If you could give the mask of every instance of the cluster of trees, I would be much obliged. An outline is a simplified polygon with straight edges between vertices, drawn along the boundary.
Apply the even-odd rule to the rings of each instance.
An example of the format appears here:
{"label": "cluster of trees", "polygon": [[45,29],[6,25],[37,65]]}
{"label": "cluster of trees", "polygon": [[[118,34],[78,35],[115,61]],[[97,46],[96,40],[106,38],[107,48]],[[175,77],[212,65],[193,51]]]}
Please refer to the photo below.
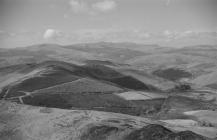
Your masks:
{"label": "cluster of trees", "polygon": [[188,84],[178,84],[180,85],[176,85],[174,89],[177,91],[183,91],[181,92],[185,91],[188,91],[192,89],[190,85]]}
{"label": "cluster of trees", "polygon": [[187,92],[192,90],[192,88],[190,84],[182,83],[178,83],[180,84],[174,85],[176,86],[169,91],[170,92]]}

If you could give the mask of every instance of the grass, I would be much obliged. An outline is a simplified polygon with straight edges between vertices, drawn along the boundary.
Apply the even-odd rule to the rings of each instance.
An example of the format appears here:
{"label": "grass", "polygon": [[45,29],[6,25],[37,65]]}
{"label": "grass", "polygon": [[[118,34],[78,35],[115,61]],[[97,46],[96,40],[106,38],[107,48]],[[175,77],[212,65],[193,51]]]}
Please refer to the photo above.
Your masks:
{"label": "grass", "polygon": [[116,71],[111,68],[107,67],[103,65],[87,65],[83,67],[74,71],[73,73],[76,75],[81,76],[85,76],[100,80],[107,81],[115,84],[121,87],[130,89],[145,90],[156,90],[156,88],[150,85],[146,85],[146,84],[130,76],[127,76],[120,73]]}
{"label": "grass", "polygon": [[207,87],[214,89],[216,89],[217,91],[217,83],[215,83],[207,85]]}
{"label": "grass", "polygon": [[80,69],[75,70],[74,73],[79,75],[92,77],[98,79],[102,79],[106,80],[116,78],[121,77],[124,75],[114,70],[113,69],[103,65],[99,65],[95,64],[96,65],[86,65],[82,67],[80,67]]}
{"label": "grass", "polygon": [[55,72],[49,75],[44,75],[39,77],[35,76],[36,77],[31,77],[20,82],[12,86],[9,86],[7,87],[8,93],[6,97],[7,98],[19,96],[23,95],[23,93],[19,91],[33,92],[32,91],[47,87],[56,85],[61,84],[67,82],[73,81],[78,79],[78,77],[70,74],[70,73],[62,71],[55,71]]}
{"label": "grass", "polygon": [[166,110],[176,110],[177,112],[180,111],[180,112],[196,110],[213,110],[217,109],[217,105],[213,104],[209,102],[203,101],[196,99],[191,98],[183,96],[171,96],[167,98],[164,103],[163,108]]}
{"label": "grass", "polygon": [[181,79],[182,78],[191,78],[193,75],[190,73],[180,69],[173,68],[170,68],[162,70],[157,70],[153,72],[153,74],[159,77],[161,77],[165,79],[171,80],[172,81],[176,81]]}
{"label": "grass", "polygon": [[[48,68],[45,72],[43,71],[42,75],[38,76],[31,77],[11,86],[8,86],[7,89],[8,93],[6,97],[8,98],[13,97],[15,97],[23,95],[23,91],[26,92],[32,92],[36,90],[47,88],[49,87],[58,85],[76,80],[83,77],[83,78],[86,77],[94,79],[101,81],[107,82],[107,86],[101,82],[101,84],[92,81],[89,83],[86,82],[85,84],[76,85],[78,89],[82,92],[86,89],[87,92],[92,92],[87,90],[94,90],[93,92],[97,92],[96,91],[94,91],[99,89],[99,92],[117,91],[121,88],[150,91],[151,90],[156,90],[153,86],[149,85],[147,85],[144,83],[130,76],[126,76],[109,67],[107,67],[103,65],[89,65],[81,66],[71,65],[68,63],[56,61],[47,61],[49,62],[44,62],[39,64],[38,63],[36,67],[34,64],[34,69],[39,68]],[[57,93],[58,92],[63,89],[57,89]],[[79,91],[75,89],[77,88],[72,88],[72,90],[74,90]],[[4,90],[1,95],[1,97],[4,93]],[[72,92],[70,91],[62,91],[65,92]],[[94,85],[93,83],[97,83],[97,84]],[[96,89],[94,88],[92,87],[96,87]]]}
{"label": "grass", "polygon": [[60,93],[51,94],[47,93],[34,94],[31,96],[27,96],[23,98],[24,103],[27,104],[37,106],[52,107],[56,108],[69,109],[74,108],[83,109],[94,110],[110,112],[120,113],[132,115],[137,116],[143,116],[158,113],[160,110],[164,100],[166,100],[162,98],[158,99],[147,100],[141,101],[128,101],[119,97],[118,96],[113,94],[85,93],[64,93],[64,94],[60,92]]}
{"label": "grass", "polygon": [[139,90],[146,90],[144,91],[151,90],[155,90],[155,88],[153,86],[144,84],[144,83],[132,77],[128,76],[122,76],[124,77],[116,78],[109,80],[110,81],[122,87],[130,89]]}
{"label": "grass", "polygon": [[83,78],[78,80],[66,83],[51,87],[40,90],[39,90],[33,93],[39,94],[37,93],[61,93],[59,92],[66,93],[72,92],[75,93],[93,93],[91,92],[97,93],[95,92],[102,93],[110,93],[122,91],[123,90],[119,88],[102,82],[86,78]]}
{"label": "grass", "polygon": [[124,139],[129,140],[204,140],[208,139],[204,137],[193,132],[189,131],[185,131],[177,132],[177,133],[170,130],[163,126],[155,124],[151,124],[137,130],[134,130]]}
{"label": "grass", "polygon": [[98,94],[94,93],[88,94],[87,93],[83,94],[70,93],[66,94],[50,94],[42,93],[40,94],[35,94],[32,96],[28,96],[23,98],[24,103],[27,104],[37,106],[51,107],[58,108],[67,109],[76,108],[83,109],[98,110],[112,112],[120,112],[126,114],[134,114],[136,111],[130,102],[122,99],[115,95],[111,94]]}
{"label": "grass", "polygon": [[120,130],[119,129],[118,127],[103,125],[99,126],[94,126],[88,129],[88,131],[86,133],[82,134],[81,139],[82,140],[102,140],[107,139],[108,136],[112,134],[110,133],[116,133]]}
{"label": "grass", "polygon": [[138,108],[141,108],[142,112],[140,112],[140,116],[152,115],[156,115],[155,114],[161,111],[161,108],[165,100],[165,98],[156,98],[156,99],[140,100],[134,100],[130,102],[134,103]]}

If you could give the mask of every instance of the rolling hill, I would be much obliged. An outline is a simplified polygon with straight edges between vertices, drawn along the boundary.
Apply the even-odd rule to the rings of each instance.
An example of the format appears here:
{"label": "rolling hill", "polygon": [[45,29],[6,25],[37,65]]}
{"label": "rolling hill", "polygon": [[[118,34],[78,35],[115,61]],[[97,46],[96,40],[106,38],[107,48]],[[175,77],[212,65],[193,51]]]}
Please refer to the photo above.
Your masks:
{"label": "rolling hill", "polygon": [[[147,45],[123,42],[123,43],[100,42],[98,43],[92,43],[78,44],[63,46],[55,44],[44,44],[29,46],[24,48],[4,49],[0,49],[0,139],[25,140],[33,139],[52,140],[58,139],[87,140],[141,140],[145,139],[156,140],[174,140],[178,139],[193,140],[206,140],[217,138],[217,127],[215,122],[215,118],[217,107],[216,77],[217,67],[217,46],[202,45],[177,48],[162,47],[158,45]],[[189,89],[180,88],[187,85]]]}
{"label": "rolling hill", "polygon": [[0,124],[1,128],[0,138],[3,140],[27,140],[31,139],[56,140],[64,139],[67,140],[124,140],[142,140],[143,137],[149,140],[160,140],[158,139],[167,140],[173,140],[179,138],[187,140],[210,140],[212,139],[200,135],[190,131],[187,131],[192,128],[188,128],[183,131],[176,132],[169,128],[162,126],[163,123],[158,121],[154,121],[141,117],[137,117],[133,116],[114,113],[102,112],[86,110],[65,110],[52,108],[36,107],[25,105],[20,105],[3,101],[0,101],[0,116],[1,120]]}

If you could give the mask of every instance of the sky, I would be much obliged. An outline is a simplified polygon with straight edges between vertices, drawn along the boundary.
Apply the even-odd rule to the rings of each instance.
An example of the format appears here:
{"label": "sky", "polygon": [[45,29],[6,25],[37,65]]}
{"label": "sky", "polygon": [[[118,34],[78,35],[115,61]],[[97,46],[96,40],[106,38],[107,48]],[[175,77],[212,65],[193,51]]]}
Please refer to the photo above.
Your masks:
{"label": "sky", "polygon": [[182,46],[204,44],[217,45],[217,0],[0,0],[0,48],[23,47],[34,44],[49,43],[56,43],[64,45],[69,44],[95,42],[99,42],[103,41],[108,42],[132,42],[148,44],[157,44],[165,46],[171,46],[173,47]]}

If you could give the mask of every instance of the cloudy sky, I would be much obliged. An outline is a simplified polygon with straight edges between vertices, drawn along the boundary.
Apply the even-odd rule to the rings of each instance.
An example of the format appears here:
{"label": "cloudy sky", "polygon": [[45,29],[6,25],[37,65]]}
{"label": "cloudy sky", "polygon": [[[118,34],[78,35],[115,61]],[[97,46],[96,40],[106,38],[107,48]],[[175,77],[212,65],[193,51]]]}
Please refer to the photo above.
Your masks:
{"label": "cloudy sky", "polygon": [[157,44],[166,46],[181,46],[201,44],[217,44],[217,0],[0,0],[0,47],[20,47],[33,44],[48,43],[69,44],[87,42],[109,41],[116,42],[122,42],[126,41],[131,42],[135,42],[149,44]]}

